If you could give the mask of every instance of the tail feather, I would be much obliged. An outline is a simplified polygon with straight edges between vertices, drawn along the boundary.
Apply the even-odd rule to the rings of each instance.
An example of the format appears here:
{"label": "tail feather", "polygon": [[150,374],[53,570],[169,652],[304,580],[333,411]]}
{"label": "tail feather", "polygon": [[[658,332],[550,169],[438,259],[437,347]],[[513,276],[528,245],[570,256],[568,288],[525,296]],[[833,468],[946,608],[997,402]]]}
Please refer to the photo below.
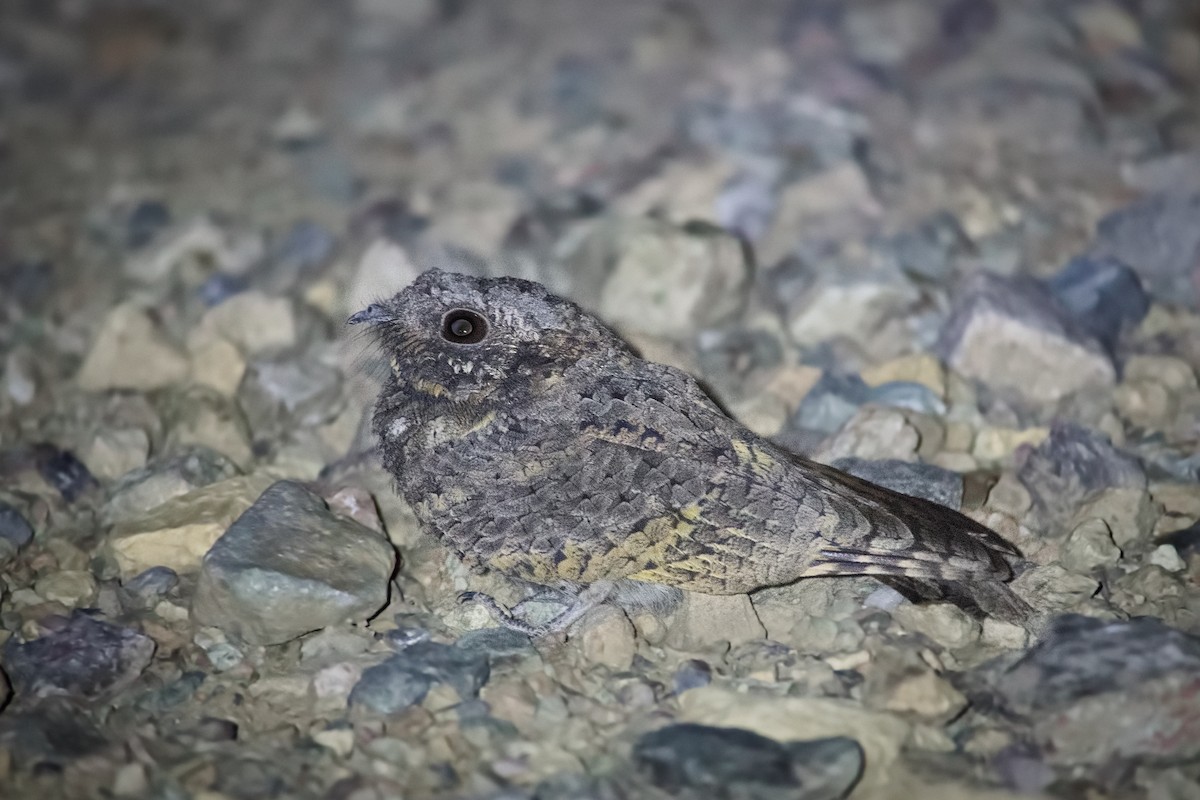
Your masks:
{"label": "tail feather", "polygon": [[877,578],[913,602],[951,602],[979,620],[989,616],[1008,622],[1025,625],[1035,620],[1038,614],[1032,607],[1013,592],[1010,587],[999,581],[961,581],[930,580],[905,577],[888,576]]}

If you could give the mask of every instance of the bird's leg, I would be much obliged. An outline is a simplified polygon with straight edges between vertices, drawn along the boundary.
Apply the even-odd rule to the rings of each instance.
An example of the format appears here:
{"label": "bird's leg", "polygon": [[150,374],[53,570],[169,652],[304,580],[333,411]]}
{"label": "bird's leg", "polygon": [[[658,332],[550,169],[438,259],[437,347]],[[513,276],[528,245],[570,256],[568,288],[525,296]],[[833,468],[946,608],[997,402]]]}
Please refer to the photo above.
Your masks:
{"label": "bird's leg", "polygon": [[460,602],[477,602],[484,606],[502,626],[525,634],[533,638],[564,631],[592,609],[606,601],[612,594],[615,588],[613,582],[601,581],[589,585],[575,596],[563,611],[542,626],[537,626],[516,618],[508,611],[502,608],[491,596],[478,592],[465,592],[459,595]]}

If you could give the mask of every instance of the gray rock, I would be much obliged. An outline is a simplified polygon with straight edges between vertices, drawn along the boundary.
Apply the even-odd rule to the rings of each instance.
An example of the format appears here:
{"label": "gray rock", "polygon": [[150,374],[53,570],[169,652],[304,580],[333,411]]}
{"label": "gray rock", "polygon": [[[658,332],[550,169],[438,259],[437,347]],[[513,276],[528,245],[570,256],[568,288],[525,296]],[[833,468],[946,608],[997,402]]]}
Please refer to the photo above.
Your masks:
{"label": "gray rock", "polygon": [[332,514],[320,498],[295,482],[281,481],[270,487],[216,542],[203,559],[192,610],[197,621],[220,628],[252,644],[278,644],[308,632],[346,621],[367,619],[386,603],[388,582],[395,565],[395,551],[381,536],[349,519]]}
{"label": "gray rock", "polygon": [[1200,193],[1167,192],[1148,196],[1114,212],[1100,221],[1090,253],[1094,257],[1112,258],[1129,265],[1136,271],[1156,299],[1171,304],[1186,304],[1195,308],[1200,300],[1196,283],[1200,268],[1200,228],[1195,224],[1200,215]]}
{"label": "gray rock", "polygon": [[699,659],[689,659],[681,664],[676,670],[672,678],[672,689],[677,694],[693,689],[709,685],[712,681],[712,667],[706,662]]}
{"label": "gray rock", "polygon": [[338,370],[311,360],[285,360],[256,362],[252,365],[239,391],[238,400],[256,437],[263,438],[288,432],[298,426],[312,426],[327,421],[338,408],[335,404],[339,396],[344,379]]}
{"label": "gray rock", "polygon": [[1072,260],[1048,281],[1048,288],[1062,307],[1069,312],[1081,328],[1101,342],[1110,352],[1114,351],[1123,333],[1136,327],[1145,316],[1149,308],[1149,301],[1136,273],[1122,262],[1109,258],[1094,258],[1082,256]]}
{"label": "gray rock", "polygon": [[869,460],[853,457],[834,460],[832,466],[868,481],[904,494],[925,499],[957,510],[961,507],[963,492],[963,480],[959,473],[929,464],[908,462],[895,459]]}
{"label": "gray rock", "polygon": [[478,651],[477,644],[462,648],[424,640],[406,648],[382,663],[365,670],[349,697],[350,704],[364,706],[381,713],[395,713],[420,702],[434,685],[447,684],[464,700],[475,698],[490,676],[489,658]]}
{"label": "gray rock", "polygon": [[143,571],[123,584],[122,589],[122,604],[136,608],[150,608],[178,584],[179,577],[175,570],[165,566],[155,566]]}
{"label": "gray rock", "polygon": [[730,319],[743,308],[749,283],[750,271],[740,241],[716,227],[675,226],[652,220],[638,220],[617,226],[606,246],[611,249],[600,259],[613,266],[599,293],[597,308],[606,321],[623,330],[677,340],[700,328],[719,324]]}
{"label": "gray rock", "polygon": [[1053,403],[1080,390],[1114,385],[1115,368],[1101,344],[1074,321],[1034,279],[998,277],[980,274],[969,279],[955,300],[953,309],[940,334],[937,351],[945,362],[962,374],[1033,403]]}
{"label": "gray rock", "polygon": [[[988,678],[991,688],[1005,708],[1031,721],[1035,737],[1055,762],[1101,764],[1123,757],[1150,757],[1162,763],[1194,759],[1200,751],[1200,640],[1146,616],[1125,621],[1107,621],[1070,614],[1055,620],[1045,637],[1019,660]],[[996,663],[983,669],[996,670]]]}
{"label": "gray rock", "polygon": [[475,629],[462,635],[455,643],[455,649],[464,654],[474,656],[485,656],[492,665],[524,656],[535,652],[532,642],[525,634],[503,627]]}
{"label": "gray rock", "polygon": [[871,388],[856,374],[841,374],[826,372],[804,397],[789,423],[790,428],[831,434],[840,429],[871,396]]}
{"label": "gray rock", "polygon": [[847,796],[861,776],[864,765],[863,749],[852,739],[841,737],[783,744],[747,730],[685,723],[668,726],[642,736],[634,745],[633,756],[636,765],[653,783],[675,797],[690,798],[735,797],[750,800],[833,800]]}
{"label": "gray rock", "polygon": [[349,696],[349,703],[353,706],[363,706],[378,713],[393,714],[422,702],[433,685],[433,681],[420,673],[407,669],[394,658],[365,670]]}
{"label": "gray rock", "polygon": [[9,641],[3,651],[5,667],[18,694],[40,696],[63,694],[86,699],[93,699],[115,694],[135,681],[149,664],[155,650],[155,642],[141,633],[98,620],[81,612],[76,612],[64,619],[48,634],[27,642]]}
{"label": "gray rock", "polygon": [[1070,518],[1085,499],[1108,487],[1144,489],[1147,482],[1146,475],[1135,458],[1118,450],[1105,435],[1072,423],[1057,423],[1051,427],[1050,436],[1027,455],[1017,473],[1019,479],[1029,491],[1039,513],[1051,520],[1060,521]]}
{"label": "gray rock", "polygon": [[946,414],[946,404],[930,387],[911,381],[891,381],[871,388],[865,402],[877,405],[910,410],[929,415],[938,416]]}
{"label": "gray rock", "polygon": [[18,550],[32,541],[34,533],[32,527],[22,514],[14,507],[0,500],[0,540],[4,540],[11,544],[14,550]]}
{"label": "gray rock", "polygon": [[115,483],[111,490],[110,498],[104,509],[104,517],[109,523],[138,516],[171,499],[208,485],[234,477],[239,473],[238,468],[225,456],[207,447],[192,446],[172,455],[154,460],[145,467],[126,474]]}

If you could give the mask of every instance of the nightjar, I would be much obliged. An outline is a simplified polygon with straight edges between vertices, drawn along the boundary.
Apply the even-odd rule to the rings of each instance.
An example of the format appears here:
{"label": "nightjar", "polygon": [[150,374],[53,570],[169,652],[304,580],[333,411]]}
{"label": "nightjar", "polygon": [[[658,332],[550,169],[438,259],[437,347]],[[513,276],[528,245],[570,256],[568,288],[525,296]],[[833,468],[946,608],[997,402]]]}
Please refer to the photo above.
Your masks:
{"label": "nightjar", "polygon": [[973,612],[1021,622],[1033,611],[1005,585],[1020,554],[999,535],[954,510],[875,485],[786,451],[727,417],[690,376],[677,369],[644,360],[597,318],[533,282],[509,278],[480,278],[434,270],[424,273],[397,295],[351,316],[349,323],[369,323],[392,367],[372,416],[382,462],[426,529],[459,554],[470,568],[490,570],[570,598],[565,610],[545,627],[532,626],[511,615],[486,596],[474,596],[509,626],[534,634],[563,629],[600,601],[632,605],[686,590],[711,594],[745,593],[814,576],[873,576],[913,599],[945,599]]}

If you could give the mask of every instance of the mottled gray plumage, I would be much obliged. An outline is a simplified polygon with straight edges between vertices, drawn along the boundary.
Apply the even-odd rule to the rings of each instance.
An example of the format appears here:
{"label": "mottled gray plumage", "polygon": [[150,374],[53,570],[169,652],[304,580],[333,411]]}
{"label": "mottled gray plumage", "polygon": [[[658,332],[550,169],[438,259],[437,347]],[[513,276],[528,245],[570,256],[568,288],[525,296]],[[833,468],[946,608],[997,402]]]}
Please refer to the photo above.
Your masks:
{"label": "mottled gray plumage", "polygon": [[587,605],[613,597],[655,596],[638,588],[657,585],[713,594],[743,593],[812,576],[873,575],[912,596],[943,599],[1008,619],[1022,619],[1030,610],[1005,585],[1018,552],[997,534],[951,509],[888,490],[785,451],[726,416],[686,373],[641,359],[599,320],[534,283],[508,278],[483,279],[431,270],[390,299],[355,315],[350,321],[371,323],[392,368],[373,415],[383,463],[424,525],[474,568],[494,570],[531,584],[564,589],[583,598],[554,628],[574,619]]}

